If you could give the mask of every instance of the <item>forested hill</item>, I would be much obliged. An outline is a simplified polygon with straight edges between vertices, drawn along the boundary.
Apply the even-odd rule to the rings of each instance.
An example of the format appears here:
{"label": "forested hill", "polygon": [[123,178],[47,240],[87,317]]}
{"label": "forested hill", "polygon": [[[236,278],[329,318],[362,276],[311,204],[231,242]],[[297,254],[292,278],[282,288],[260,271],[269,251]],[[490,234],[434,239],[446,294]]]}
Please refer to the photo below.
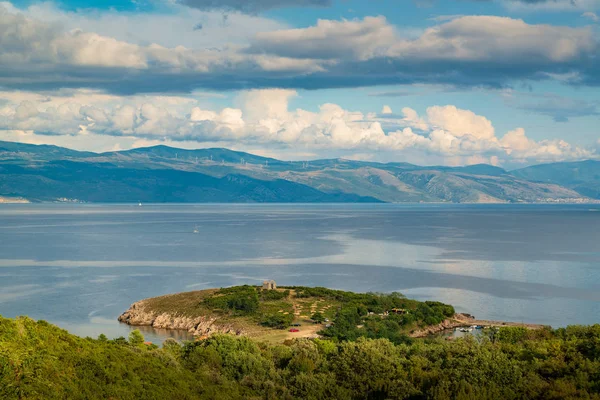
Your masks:
{"label": "forested hill", "polygon": [[309,399],[508,399],[600,399],[600,326],[530,331],[520,328],[503,328],[479,342],[472,339],[415,341],[396,345],[385,339],[360,339],[356,341],[298,340],[279,345],[260,344],[248,338],[218,334],[205,340],[182,344],[168,340],[162,348],[144,342],[143,336],[137,331],[132,332],[129,339],[79,338],[45,322],[22,318],[12,320],[0,318],[0,398],[8,400],[27,399]]}
{"label": "forested hill", "polygon": [[419,166],[401,162],[381,163],[337,159],[289,162],[225,149],[184,150],[162,146],[98,154],[45,145],[41,146],[0,141],[0,199],[19,199],[32,201],[143,202],[452,202],[459,203],[514,202],[585,202],[600,198],[600,162],[560,163],[536,166],[516,171],[509,171],[489,165],[475,165],[463,167]]}

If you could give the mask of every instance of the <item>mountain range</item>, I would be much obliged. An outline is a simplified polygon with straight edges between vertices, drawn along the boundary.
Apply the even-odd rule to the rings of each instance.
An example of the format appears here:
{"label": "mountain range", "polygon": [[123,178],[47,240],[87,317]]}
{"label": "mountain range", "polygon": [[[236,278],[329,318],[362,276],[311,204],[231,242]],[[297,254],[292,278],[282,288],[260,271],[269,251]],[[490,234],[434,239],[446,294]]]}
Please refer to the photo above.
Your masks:
{"label": "mountain range", "polygon": [[47,145],[35,145],[0,141],[0,201],[54,202],[59,201],[90,202],[431,202],[486,203],[589,202],[600,201],[600,161],[563,162],[537,165],[510,171],[484,164],[461,167],[421,166],[401,162],[382,163],[337,159],[306,161],[285,161],[219,148],[188,150],[159,146],[103,153],[83,152]]}

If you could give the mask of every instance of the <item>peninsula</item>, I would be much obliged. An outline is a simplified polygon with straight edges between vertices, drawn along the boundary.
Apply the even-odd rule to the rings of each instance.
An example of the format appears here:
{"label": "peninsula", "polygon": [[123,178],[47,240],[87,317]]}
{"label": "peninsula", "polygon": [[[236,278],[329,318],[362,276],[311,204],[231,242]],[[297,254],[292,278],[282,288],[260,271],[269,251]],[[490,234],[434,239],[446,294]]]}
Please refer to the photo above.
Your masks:
{"label": "peninsula", "polygon": [[198,338],[205,338],[217,333],[227,333],[246,336],[271,343],[280,343],[288,339],[302,338],[329,337],[344,340],[353,340],[359,337],[384,338],[399,343],[411,338],[424,337],[446,330],[466,326],[523,326],[529,329],[540,329],[542,325],[521,324],[497,321],[480,321],[467,314],[456,313],[453,307],[439,302],[429,301],[422,302],[405,298],[401,293],[384,294],[376,293],[355,293],[324,288],[294,287],[275,287],[274,281],[265,281],[263,287],[241,286],[181,293],[146,299],[135,303],[119,317],[119,321],[135,326],[150,326],[155,328],[185,330]]}

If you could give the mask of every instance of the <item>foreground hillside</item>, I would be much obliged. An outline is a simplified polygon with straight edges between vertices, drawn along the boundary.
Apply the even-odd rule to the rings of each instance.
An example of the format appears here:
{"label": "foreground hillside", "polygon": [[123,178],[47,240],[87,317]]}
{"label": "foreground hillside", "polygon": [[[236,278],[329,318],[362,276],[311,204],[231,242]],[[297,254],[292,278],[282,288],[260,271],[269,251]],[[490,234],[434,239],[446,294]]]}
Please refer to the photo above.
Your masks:
{"label": "foreground hillside", "polygon": [[385,339],[360,339],[356,341],[298,340],[275,346],[260,344],[248,338],[228,335],[217,335],[202,341],[180,344],[168,340],[162,348],[145,344],[139,331],[132,332],[129,339],[79,338],[45,322],[22,318],[12,320],[0,318],[0,399],[415,399],[600,399],[600,326],[531,331],[519,328],[504,328],[479,342],[472,339],[449,341],[414,341],[396,345]]}
{"label": "foreground hillside", "polygon": [[75,151],[53,146],[37,146],[18,143],[0,142],[0,197],[35,201],[132,202],[427,202],[483,203],[554,202],[585,202],[599,198],[597,165],[588,163],[586,173],[577,175],[578,181],[545,179],[555,175],[524,170],[512,172],[488,165],[477,165],[465,167],[423,167],[405,163],[390,163],[386,164],[338,159],[303,162],[288,162],[225,149],[184,150],[160,146],[100,154]]}

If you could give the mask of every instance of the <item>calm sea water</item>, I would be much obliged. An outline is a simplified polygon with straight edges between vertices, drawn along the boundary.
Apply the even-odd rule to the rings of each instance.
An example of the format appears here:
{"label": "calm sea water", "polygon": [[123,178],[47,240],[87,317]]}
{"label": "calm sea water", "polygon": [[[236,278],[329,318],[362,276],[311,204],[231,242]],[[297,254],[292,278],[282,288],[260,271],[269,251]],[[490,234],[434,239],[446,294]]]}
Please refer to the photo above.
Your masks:
{"label": "calm sea water", "polygon": [[[555,326],[600,323],[600,206],[580,205],[143,205],[0,205],[0,314],[6,317],[25,315],[52,322],[80,336],[126,336],[131,328],[116,321],[118,315],[139,299],[171,293],[223,286],[260,283],[264,279],[275,279],[279,285],[323,286],[354,291],[401,292],[412,298],[440,300],[481,318],[549,324]],[[159,341],[176,333],[145,330],[150,340]]]}

